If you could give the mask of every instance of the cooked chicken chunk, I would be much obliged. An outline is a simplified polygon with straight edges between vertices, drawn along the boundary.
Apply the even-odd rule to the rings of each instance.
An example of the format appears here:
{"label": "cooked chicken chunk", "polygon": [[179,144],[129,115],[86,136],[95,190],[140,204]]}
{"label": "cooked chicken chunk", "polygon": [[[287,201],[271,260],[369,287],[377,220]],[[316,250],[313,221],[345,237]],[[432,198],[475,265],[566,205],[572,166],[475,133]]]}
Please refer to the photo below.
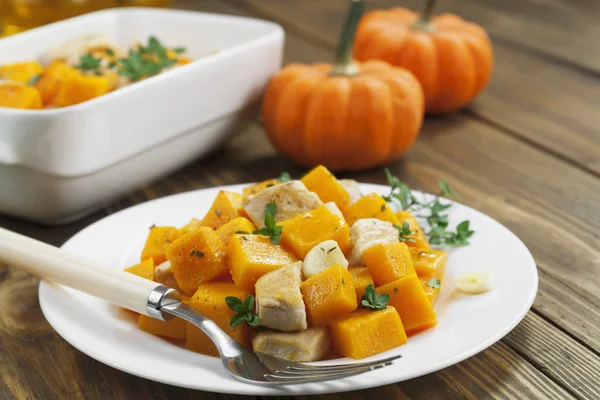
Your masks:
{"label": "cooked chicken chunk", "polygon": [[266,327],[287,332],[303,330],[307,328],[306,312],[300,289],[301,277],[301,273],[296,262],[268,273],[259,278],[255,284],[257,312],[259,317],[260,324]]}
{"label": "cooked chicken chunk", "polygon": [[273,186],[265,189],[254,195],[251,195],[245,198],[243,204],[244,209],[254,224],[258,227],[264,227],[264,216],[265,206],[270,202],[274,200],[278,208],[277,212],[274,216],[276,222],[280,222],[312,210],[324,204],[315,193],[309,191],[301,181],[296,180],[282,184]]}
{"label": "cooked chicken chunk", "polygon": [[93,34],[89,35],[81,36],[62,44],[47,51],[40,57],[40,60],[44,65],[56,59],[66,60],[71,63],[74,64],[78,63],[81,56],[85,54],[91,49],[102,47],[112,47],[108,37],[102,34]]}
{"label": "cooked chicken chunk", "polygon": [[350,197],[350,205],[354,204],[355,202],[359,200],[362,196],[358,182],[354,180],[348,179],[337,180],[343,188],[347,191]]}
{"label": "cooked chicken chunk", "polygon": [[399,242],[399,233],[392,223],[373,218],[360,219],[354,223],[350,230],[350,239],[352,250],[349,260],[351,265],[356,266],[366,265],[362,255],[363,251],[375,245]]}
{"label": "cooked chicken chunk", "polygon": [[154,270],[155,277],[155,281],[163,285],[174,289],[181,292],[181,289],[178,284],[174,277],[170,261],[166,261],[155,267],[155,272]]}
{"label": "cooked chicken chunk", "polygon": [[325,207],[332,213],[340,218],[345,222],[345,218],[343,214],[337,205],[333,202],[327,202],[329,203],[325,203]]}
{"label": "cooked chicken chunk", "polygon": [[259,332],[252,341],[254,351],[267,354],[292,361],[303,362],[307,362],[318,361],[324,358],[331,348],[331,339],[330,334],[327,328],[311,328],[301,332],[287,333],[269,331]]}
{"label": "cooked chicken chunk", "polygon": [[316,245],[306,255],[304,260],[303,269],[304,277],[307,278],[316,275],[334,265],[338,264],[347,269],[349,264],[339,246],[337,242],[333,240],[327,240]]}

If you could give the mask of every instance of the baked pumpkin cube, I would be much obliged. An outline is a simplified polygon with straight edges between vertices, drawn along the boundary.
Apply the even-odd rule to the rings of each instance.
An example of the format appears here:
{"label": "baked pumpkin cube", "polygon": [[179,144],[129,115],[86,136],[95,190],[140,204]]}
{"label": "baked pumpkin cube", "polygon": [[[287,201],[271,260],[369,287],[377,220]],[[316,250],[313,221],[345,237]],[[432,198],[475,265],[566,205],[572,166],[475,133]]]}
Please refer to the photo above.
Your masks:
{"label": "baked pumpkin cube", "polygon": [[174,318],[169,321],[163,321],[141,314],[140,315],[138,325],[141,330],[151,334],[176,339],[186,339],[186,321],[180,318]]}
{"label": "baked pumpkin cube", "polygon": [[243,217],[237,217],[228,222],[217,229],[216,232],[224,244],[227,246],[234,234],[238,233],[242,233],[251,234],[256,228],[252,222],[248,219]]}
{"label": "baked pumpkin cube", "polygon": [[398,218],[400,227],[405,221],[408,225],[411,232],[414,234],[406,237],[411,240],[404,242],[410,247],[429,249],[430,247],[424,231],[421,227],[417,220],[415,216],[408,211],[400,211],[396,213],[396,217]]}
{"label": "baked pumpkin cube", "polygon": [[124,269],[124,271],[128,272],[143,278],[154,281],[154,275],[155,267],[153,258],[150,257],[140,263]]}
{"label": "baked pumpkin cube", "polygon": [[166,256],[171,265],[174,276],[181,289],[190,295],[194,293],[200,284],[205,283],[225,276],[229,273],[226,262],[226,248],[214,231],[210,228],[206,227],[200,227],[195,230],[182,236],[168,246],[166,250]]}
{"label": "baked pumpkin cube", "polygon": [[165,250],[172,242],[173,235],[177,232],[177,228],[170,226],[153,226],[151,228],[141,255],[141,261],[151,257],[154,261],[154,265],[158,266],[166,260]]}
{"label": "baked pumpkin cube", "polygon": [[344,356],[356,359],[363,358],[389,350],[407,343],[407,337],[400,317],[394,307],[389,306],[385,309],[375,311],[364,309],[359,309],[330,323],[329,327],[334,345],[338,353]]}
{"label": "baked pumpkin cube", "polygon": [[407,335],[410,336],[419,332],[437,325],[437,318],[432,305],[425,293],[421,283],[416,274],[412,274],[389,283],[376,289],[377,294],[386,293],[390,295],[390,300],[387,305],[394,307],[400,316]]}
{"label": "baked pumpkin cube", "polygon": [[347,210],[343,210],[347,223],[351,226],[359,219],[375,218],[381,220],[390,222],[396,225],[399,223],[398,219],[392,210],[387,204],[386,202],[379,194],[371,193],[360,198],[351,206]]}
{"label": "baked pumpkin cube", "polygon": [[349,205],[350,201],[350,197],[348,193],[331,172],[324,166],[320,165],[315,168],[305,175],[301,180],[309,190],[317,194],[323,203],[334,202],[340,210],[345,210]]}
{"label": "baked pumpkin cube", "polygon": [[339,264],[337,264],[309,278],[300,285],[306,307],[309,324],[311,326],[325,326],[334,319],[342,316],[354,311],[357,307],[357,303],[356,294],[351,273]]}
{"label": "baked pumpkin cube", "polygon": [[243,188],[243,196],[244,198],[258,193],[263,190],[270,187],[280,184],[280,182],[274,179],[269,179]]}
{"label": "baked pumpkin cube", "polygon": [[234,234],[229,243],[227,250],[227,257],[229,268],[234,281],[238,286],[254,293],[255,282],[262,276],[267,273],[297,261],[296,257],[279,246],[275,245],[271,242],[269,237],[258,235]]}
{"label": "baked pumpkin cube", "polygon": [[[189,305],[194,309],[217,324],[222,330],[238,343],[246,347],[250,347],[250,334],[248,326],[245,322],[237,327],[232,327],[229,322],[236,313],[228,307],[225,301],[226,297],[231,296],[239,298],[242,302],[253,293],[240,288],[232,283],[215,282],[203,284],[199,286],[196,292],[189,301]],[[187,323],[186,328],[187,348],[200,353],[217,357],[219,356],[217,349],[207,335],[194,325]]]}
{"label": "baked pumpkin cube", "polygon": [[4,107],[20,109],[41,109],[43,105],[39,91],[33,87],[17,82],[0,82],[0,107]]}
{"label": "baked pumpkin cube", "polygon": [[347,223],[338,216],[333,213],[324,205],[311,211],[282,222],[281,245],[286,248],[291,250],[299,259],[303,259],[310,250],[318,244],[327,240],[333,240],[337,242],[341,251],[345,254],[349,248],[349,228]]}
{"label": "baked pumpkin cube", "polygon": [[211,207],[203,219],[201,225],[213,228],[215,230],[233,219],[241,216],[245,216],[242,206],[242,201],[243,197],[241,194],[227,191],[221,190],[216,197]]}
{"label": "baked pumpkin cube", "polygon": [[30,84],[34,78],[40,75],[44,71],[44,67],[36,61],[29,61],[27,62],[23,62],[7,64],[0,66],[0,77],[10,81],[19,82],[25,84]]}
{"label": "baked pumpkin cube", "polygon": [[434,305],[438,295],[439,295],[440,289],[441,281],[431,278],[427,279],[419,278],[426,296],[432,305]]}
{"label": "baked pumpkin cube", "polygon": [[368,267],[355,266],[351,266],[347,269],[351,274],[353,278],[353,282],[355,289],[357,301],[357,304],[360,304],[363,295],[365,291],[367,286],[374,283],[373,278],[368,268]]}
{"label": "baked pumpkin cube", "polygon": [[77,74],[77,70],[69,65],[62,61],[54,60],[41,75],[35,86],[39,90],[44,105],[54,105],[54,100],[59,94],[62,89],[61,88],[71,77]]}
{"label": "baked pumpkin cube", "polygon": [[410,248],[410,252],[415,270],[419,278],[426,279],[435,278],[441,281],[444,276],[449,253],[437,250],[420,248]]}
{"label": "baked pumpkin cube", "polygon": [[182,227],[178,229],[177,230],[174,234],[171,239],[173,241],[182,236],[185,234],[189,233],[201,226],[201,221],[195,218],[192,218],[192,219],[189,223]]}
{"label": "baked pumpkin cube", "polygon": [[408,275],[415,274],[415,270],[410,252],[408,246],[404,243],[398,242],[396,243],[380,244],[370,247],[363,251],[363,257],[373,277],[374,282],[379,286],[383,285]]}

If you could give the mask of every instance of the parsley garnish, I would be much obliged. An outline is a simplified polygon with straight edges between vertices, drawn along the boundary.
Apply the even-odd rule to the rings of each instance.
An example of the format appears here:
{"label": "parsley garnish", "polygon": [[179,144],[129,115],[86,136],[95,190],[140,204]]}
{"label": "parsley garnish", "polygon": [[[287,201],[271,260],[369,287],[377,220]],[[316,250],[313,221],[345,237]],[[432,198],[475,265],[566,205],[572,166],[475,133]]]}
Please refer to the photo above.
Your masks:
{"label": "parsley garnish", "polygon": [[440,280],[435,278],[432,278],[426,282],[427,285],[432,288],[437,289],[435,288],[440,288],[441,284]]}
{"label": "parsley garnish", "polygon": [[405,242],[410,242],[415,243],[415,241],[412,237],[415,233],[411,231],[410,227],[408,222],[403,222],[402,226],[394,224],[394,227],[399,231],[399,235],[398,236],[400,241]]}
{"label": "parsley garnish", "polygon": [[383,310],[387,308],[387,304],[390,299],[390,294],[377,294],[373,286],[373,284],[369,284],[366,288],[364,293],[361,299],[360,307],[365,308],[369,308],[373,310]]}
{"label": "parsley garnish", "polygon": [[107,47],[105,50],[106,54],[111,57],[113,57],[115,54],[113,50],[113,49]]}
{"label": "parsley garnish", "polygon": [[39,80],[40,80],[41,76],[41,74],[35,74],[28,80],[26,84],[30,86],[32,86],[36,85]]}
{"label": "parsley garnish", "polygon": [[287,182],[291,180],[291,177],[289,173],[284,171],[284,172],[281,173],[279,177],[274,180],[276,180],[281,183],[283,183]]}
{"label": "parsley garnish", "polygon": [[253,295],[249,295],[243,303],[239,298],[231,296],[226,297],[225,301],[228,307],[237,313],[231,318],[230,323],[231,327],[236,327],[240,325],[245,321],[249,326],[258,326],[258,313],[251,311],[254,307],[255,300]]}
{"label": "parsley garnish", "polygon": [[282,226],[277,226],[275,220],[271,211],[277,212],[277,205],[273,202],[269,202],[265,208],[265,214],[264,223],[265,227],[256,230],[251,233],[258,234],[269,237],[271,242],[277,246],[280,242],[281,238]]}
{"label": "parsley garnish", "polygon": [[[450,208],[452,204],[442,204],[439,196],[450,196],[459,197],[457,193],[451,189],[447,181],[443,179],[439,181],[440,195],[430,202],[421,202],[413,196],[408,185],[402,182],[396,177],[395,178],[386,167],[385,171],[391,190],[390,195],[383,197],[386,201],[399,203],[403,210],[409,210],[415,213],[424,211],[416,216],[426,220],[430,227],[430,231],[425,233],[429,238],[429,243],[437,245],[458,246],[469,245],[468,239],[476,232],[469,229],[469,221],[465,220],[458,225],[455,232],[447,230],[448,224],[448,215],[443,212]],[[403,234],[403,229],[397,226],[396,227],[400,232],[399,240],[404,241],[412,241],[402,239],[410,235]]]}
{"label": "parsley garnish", "polygon": [[87,53],[87,54],[82,55],[80,58],[80,62],[77,68],[83,71],[94,71],[98,74],[98,68],[100,67],[102,59],[94,57],[92,54]]}
{"label": "parsley garnish", "polygon": [[237,231],[233,234],[239,234],[246,235],[250,234],[249,232],[245,231]]}
{"label": "parsley garnish", "polygon": [[172,65],[177,61],[168,57],[167,49],[154,37],[150,37],[147,46],[140,45],[138,50],[130,50],[127,58],[121,58],[119,61],[118,73],[128,78],[133,81],[137,81],[146,77],[158,74],[165,68]]}
{"label": "parsley garnish", "polygon": [[176,47],[171,50],[177,54],[180,54],[185,52],[186,50],[186,48],[184,47]]}

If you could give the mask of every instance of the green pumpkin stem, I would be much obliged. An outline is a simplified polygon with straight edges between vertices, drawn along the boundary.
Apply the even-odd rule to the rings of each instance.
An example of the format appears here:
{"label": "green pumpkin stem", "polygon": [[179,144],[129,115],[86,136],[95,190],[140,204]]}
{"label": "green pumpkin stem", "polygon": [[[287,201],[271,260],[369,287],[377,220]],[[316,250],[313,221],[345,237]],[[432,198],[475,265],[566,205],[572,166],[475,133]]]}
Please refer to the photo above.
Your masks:
{"label": "green pumpkin stem", "polygon": [[435,30],[434,24],[432,22],[433,12],[437,2],[437,0],[426,0],[424,8],[420,15],[419,19],[414,23],[412,27],[419,30],[430,31],[430,32]]}
{"label": "green pumpkin stem", "polygon": [[340,38],[337,45],[334,65],[331,71],[331,75],[344,76],[352,76],[358,74],[359,70],[358,66],[354,63],[353,56],[353,47],[356,30],[359,22],[364,12],[365,8],[364,0],[351,0],[350,8],[347,15]]}

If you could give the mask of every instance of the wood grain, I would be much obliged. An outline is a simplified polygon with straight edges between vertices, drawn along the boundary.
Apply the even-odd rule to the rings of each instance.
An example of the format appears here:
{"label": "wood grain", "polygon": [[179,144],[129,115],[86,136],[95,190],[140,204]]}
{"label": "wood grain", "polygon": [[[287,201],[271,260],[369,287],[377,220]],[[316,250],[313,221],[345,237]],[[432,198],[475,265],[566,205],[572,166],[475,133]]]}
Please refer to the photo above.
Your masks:
{"label": "wood grain", "polygon": [[[536,145],[577,165],[595,175],[600,177],[600,137],[597,133],[600,117],[595,108],[600,101],[600,85],[596,77],[583,74],[562,65],[548,63],[546,59],[533,56],[530,51],[508,46],[502,42],[494,41],[495,57],[494,72],[489,86],[467,111],[500,127],[506,132]],[[333,50],[344,15],[343,9],[348,3],[344,0],[332,0],[325,2],[313,2],[309,8],[303,0],[288,0],[284,2],[277,0],[228,0],[233,4],[260,17],[271,19],[281,24],[289,30],[320,47]],[[461,12],[466,8],[463,1],[448,1],[456,6],[455,12],[477,22],[486,21],[486,16],[476,16],[472,10],[466,15]],[[376,0],[368,2],[370,9],[400,6],[395,0]],[[418,0],[402,2],[402,6],[418,9],[422,2]],[[454,10],[449,4],[442,2],[446,10]],[[330,53],[318,61],[328,61],[331,57]]]}

